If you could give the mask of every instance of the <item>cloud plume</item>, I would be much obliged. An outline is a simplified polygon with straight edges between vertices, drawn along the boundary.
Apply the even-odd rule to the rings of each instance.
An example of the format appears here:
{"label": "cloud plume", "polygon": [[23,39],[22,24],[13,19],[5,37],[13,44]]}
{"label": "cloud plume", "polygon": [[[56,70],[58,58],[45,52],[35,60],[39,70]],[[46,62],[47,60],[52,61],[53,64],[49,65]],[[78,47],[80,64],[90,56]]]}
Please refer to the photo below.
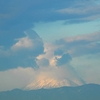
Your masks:
{"label": "cloud plume", "polygon": [[[0,87],[2,91],[3,90],[8,90],[16,88],[27,89],[33,89],[48,88],[52,88],[66,86],[76,86],[81,85],[86,83],[77,75],[77,73],[74,68],[70,65],[71,57],[68,53],[63,52],[63,54],[59,56],[58,55],[54,55],[54,50],[55,52],[56,48],[50,48],[54,46],[53,45],[49,46],[46,43],[44,50],[45,53],[39,55],[36,59],[36,64],[39,66],[36,69],[31,67],[32,66],[25,68],[22,66],[17,68],[4,71],[1,71],[0,73],[0,77],[5,77],[4,79],[0,78],[0,80],[1,84],[5,83],[6,84],[2,87]],[[7,83],[7,87],[5,89],[5,87]],[[18,81],[19,83],[15,82]],[[48,48],[48,49],[45,48],[49,47]],[[9,79],[10,77],[10,81]]]}
{"label": "cloud plume", "polygon": [[[77,74],[75,70],[70,64],[71,59],[72,59],[70,55],[68,53],[64,53],[63,51],[63,54],[59,56],[58,55],[54,55],[54,48],[48,48],[48,51],[44,52],[46,53],[41,55],[42,56],[37,57],[37,63],[39,66],[39,70],[38,68],[35,72],[35,75],[34,79],[31,83],[27,85],[25,89],[32,89],[47,88],[61,87],[64,86],[75,86],[85,84],[85,83]],[[48,53],[52,54],[52,57],[50,54],[50,58]],[[47,44],[46,46],[48,47]],[[53,47],[52,45],[51,47]]]}

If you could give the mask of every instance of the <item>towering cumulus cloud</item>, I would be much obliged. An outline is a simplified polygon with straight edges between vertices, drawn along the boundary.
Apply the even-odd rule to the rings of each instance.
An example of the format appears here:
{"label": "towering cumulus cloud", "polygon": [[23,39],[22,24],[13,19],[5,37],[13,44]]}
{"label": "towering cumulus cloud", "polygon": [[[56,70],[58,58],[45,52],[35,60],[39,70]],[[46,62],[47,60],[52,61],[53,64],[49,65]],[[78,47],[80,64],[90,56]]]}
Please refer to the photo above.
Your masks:
{"label": "towering cumulus cloud", "polygon": [[33,31],[31,30],[29,30],[25,32],[26,35],[24,37],[18,38],[15,39],[16,42],[12,46],[7,49],[4,48],[6,47],[1,47],[0,58],[0,70],[5,70],[13,68],[17,68],[19,66],[27,67],[29,66],[33,67],[37,67],[37,64],[35,62],[36,57],[42,53],[43,53],[44,48],[43,45],[42,39]]}
{"label": "towering cumulus cloud", "polygon": [[[6,63],[6,65],[2,64],[1,70],[7,70],[5,71],[1,71],[0,74],[0,84],[4,86],[4,87],[0,87],[2,91],[3,90],[7,90],[15,88],[30,89],[31,89],[50,88],[66,86],[75,86],[85,84],[85,82],[79,77],[74,69],[70,64],[70,62],[72,59],[72,58],[69,53],[66,52],[62,50],[60,50],[60,54],[59,52],[58,54],[59,48],[52,44],[47,44],[49,43],[44,44],[44,50],[43,48],[43,44],[41,40],[36,33],[33,32],[30,37],[28,33],[27,33],[26,37],[23,37],[19,39],[17,39],[17,42],[13,45],[11,47],[9,51],[11,53],[8,55],[10,60],[13,62],[9,61],[11,63]],[[3,56],[5,61],[8,61],[6,57],[8,56],[6,55],[1,55]],[[36,38],[32,38],[33,35]],[[5,88],[5,86],[6,86],[8,87]],[[16,63],[14,62],[15,60],[16,62]],[[10,65],[13,64],[12,66]],[[5,82],[5,85],[3,85],[4,84]],[[11,69],[12,68],[14,69]],[[8,70],[9,69],[11,70]],[[3,77],[5,78],[2,78]]]}
{"label": "towering cumulus cloud", "polygon": [[44,52],[46,53],[38,56],[36,61],[40,68],[35,71],[35,76],[33,76],[34,78],[33,82],[32,82],[28,85],[27,85],[25,89],[32,89],[47,88],[51,88],[65,86],[75,86],[85,84],[85,82],[77,75],[75,70],[74,69],[70,64],[70,60],[72,59],[70,55],[67,53],[56,53],[56,54],[55,56],[55,51],[57,51],[54,47],[53,49],[53,44],[51,47],[50,45],[49,43],[49,49],[47,45],[46,44],[47,48],[46,50],[46,46],[45,49],[46,51]]}

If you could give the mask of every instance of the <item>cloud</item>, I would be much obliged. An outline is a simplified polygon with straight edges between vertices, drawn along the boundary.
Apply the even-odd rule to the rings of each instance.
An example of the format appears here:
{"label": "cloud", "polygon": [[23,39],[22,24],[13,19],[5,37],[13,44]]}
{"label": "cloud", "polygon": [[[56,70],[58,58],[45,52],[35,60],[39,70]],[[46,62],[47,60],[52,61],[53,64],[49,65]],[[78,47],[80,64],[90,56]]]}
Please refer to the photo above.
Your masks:
{"label": "cloud", "polygon": [[19,67],[17,68],[4,71],[0,71],[0,91],[12,90],[13,89],[18,88],[22,89],[34,79],[33,77],[35,73],[34,74],[34,70],[30,67],[26,68]]}
{"label": "cloud", "polygon": [[[87,5],[85,4],[79,4],[79,6],[78,4],[76,8],[76,5],[72,7],[67,8],[59,10],[58,11],[59,13],[63,13],[67,14],[65,13],[70,14],[77,14],[81,15],[79,14],[83,15],[89,13],[90,15],[90,13],[94,14],[95,13],[99,14],[100,5],[99,7],[99,5],[97,6],[92,4],[92,6],[88,5],[90,6],[86,6]],[[84,6],[85,6],[87,7],[85,9]]]}
{"label": "cloud", "polygon": [[[57,46],[56,46],[53,44],[49,43],[45,43],[44,46],[44,52],[46,53],[42,53],[37,55],[35,60],[33,58],[32,60],[34,61],[36,60],[35,64],[39,67],[37,68],[32,67],[34,64],[31,65],[29,64],[33,62],[29,59],[27,58],[25,62],[25,57],[25,55],[23,59],[22,53],[23,55],[23,50],[21,53],[20,50],[16,51],[13,52],[18,54],[20,51],[19,57],[17,57],[17,60],[20,59],[17,62],[13,57],[13,60],[20,64],[21,64],[20,62],[21,60],[22,64],[24,61],[26,66],[28,61],[28,66],[27,65],[25,69],[25,66],[19,67],[13,67],[13,69],[10,68],[8,63],[6,66],[6,71],[2,71],[0,73],[0,89],[1,91],[15,89],[13,88],[28,89],[33,89],[46,88],[50,88],[66,86],[74,86],[81,85],[85,83],[77,74],[75,70],[70,64],[69,61],[70,63],[71,58],[69,54],[64,52],[64,51],[58,49],[57,51]],[[32,55],[32,52],[29,51],[27,56],[26,57],[28,57],[28,55]],[[60,56],[58,50],[59,51],[61,51]],[[56,50],[58,53],[54,53]],[[8,62],[12,63],[11,61]],[[26,46],[24,49],[26,48],[27,50]],[[8,65],[8,67],[7,69],[7,65]],[[28,67],[29,65],[30,65],[30,67]],[[12,60],[11,57],[10,59]],[[59,67],[58,65],[59,63]],[[4,68],[2,69],[4,70]],[[34,45],[33,46],[34,48]]]}
{"label": "cloud", "polygon": [[0,91],[12,90],[13,89],[17,88],[25,90],[27,89],[29,90],[33,89],[46,88],[50,88],[66,86],[75,86],[84,84],[84,81],[80,78],[79,78],[74,70],[72,70],[71,66],[67,65],[67,68],[66,66],[58,67],[60,68],[56,67],[51,67],[53,66],[42,67],[41,65],[39,69],[33,69],[32,67],[22,68],[24,67],[19,67],[15,69],[5,70],[7,71],[1,71],[0,74]]}
{"label": "cloud", "polygon": [[49,67],[51,66],[47,67],[44,67],[40,68],[36,73],[38,74],[34,77],[36,78],[29,84],[25,87],[25,89],[29,89],[29,90],[33,89],[48,88],[52,88],[66,86],[74,86],[81,85],[85,83],[86,82],[82,81],[82,79],[77,76],[75,71],[71,69],[71,66],[68,67],[68,64],[66,68],[66,66],[59,67],[61,68],[55,67]]}
{"label": "cloud", "polygon": [[[24,49],[22,48],[26,49],[24,48],[28,49],[32,49],[36,47],[38,45],[43,45],[42,40],[35,31],[31,30],[29,30],[24,33],[26,33],[26,37],[24,37],[17,39],[18,41],[10,48],[13,50]],[[27,34],[27,32],[28,32],[28,33]]]}
{"label": "cloud", "polygon": [[70,55],[67,53],[68,54],[64,54],[60,57],[62,58],[56,58],[57,62],[58,67],[59,66],[63,65],[67,63],[72,59]]}
{"label": "cloud", "polygon": [[[40,55],[37,57],[37,61],[36,61],[39,67],[40,68],[35,71],[36,72],[34,78],[34,80],[24,88],[27,89],[32,89],[47,88],[51,88],[65,86],[74,86],[81,85],[85,83],[77,74],[75,70],[70,64],[69,61],[70,63],[71,58],[69,54],[67,53],[62,52],[65,53],[59,56],[55,55],[54,56],[55,46],[54,48],[50,48],[54,46],[52,45],[51,47],[46,44],[45,47],[46,45],[45,50],[46,49],[46,50],[44,54]],[[48,49],[47,49],[46,48],[48,47]]]}
{"label": "cloud", "polygon": [[62,50],[69,53],[72,57],[76,56],[80,56],[84,55],[91,54],[99,53],[100,49],[99,46],[100,48],[99,44],[100,46],[99,40],[100,42],[100,32],[95,32],[97,33],[94,33],[86,35],[80,35],[72,37],[68,37],[68,38],[61,39],[55,42],[55,44],[59,46],[59,50],[61,47]]}
{"label": "cloud", "polygon": [[33,31],[28,31],[26,36],[21,38],[17,39],[16,43],[12,45],[9,49],[6,50],[1,48],[1,49],[0,53],[3,55],[0,55],[0,70],[5,70],[18,67],[19,66],[27,67],[29,66],[33,67],[37,67],[36,61],[35,60],[37,56],[43,53],[44,53],[44,49],[42,39]]}
{"label": "cloud", "polygon": [[55,49],[57,49],[57,46],[51,43],[44,43],[44,54],[42,54],[38,56],[37,55],[37,60],[40,60],[45,58],[46,59],[49,61],[50,66],[55,66],[56,62],[56,60],[54,54]]}
{"label": "cloud", "polygon": [[[25,37],[24,31],[31,29],[34,27],[34,23],[37,22],[43,22],[54,21],[65,20],[65,23],[70,24],[76,23],[80,23],[94,20],[99,18],[100,16],[99,10],[100,8],[98,4],[97,4],[92,0],[93,1],[89,0],[80,0],[77,4],[77,0],[70,1],[68,0],[54,0],[56,1],[50,0],[46,1],[42,0],[41,1],[31,0],[26,1],[22,0],[10,0],[9,2],[6,0],[1,0],[0,2],[1,6],[0,13],[0,46],[4,46],[6,50],[7,49],[10,48],[12,45],[16,43],[15,39],[19,39],[20,38]],[[64,12],[64,14],[62,13],[60,12]]]}
{"label": "cloud", "polygon": [[100,84],[100,76],[99,78],[100,74],[99,76],[100,69],[99,64],[100,66],[100,60],[99,62],[100,57],[100,53],[96,53],[98,54],[90,54],[78,57],[73,58],[73,59],[70,63],[73,67],[74,65],[74,67],[77,72],[81,77],[83,79],[87,82],[85,83],[93,83]]}
{"label": "cloud", "polygon": [[37,59],[37,61],[36,61],[38,66],[46,67],[49,66],[49,61],[47,59],[43,58],[41,59]]}
{"label": "cloud", "polygon": [[[95,17],[95,19],[98,19],[100,16],[99,12],[100,10],[100,6],[93,1],[89,0],[80,0],[77,4],[77,0],[70,1],[68,0],[54,0],[56,1],[50,0],[46,1],[42,0],[41,1],[31,0],[26,1],[22,0],[10,0],[9,2],[6,0],[1,0],[0,3],[2,5],[0,11],[0,34],[2,34],[4,38],[4,34],[6,34],[7,38],[5,36],[5,40],[13,41],[13,39],[17,37],[18,38],[22,38],[20,37],[24,36],[24,31],[32,28],[33,27],[35,22],[37,22],[44,21],[44,22],[48,21],[69,20],[76,22],[73,20],[77,20],[77,23],[79,18],[79,21],[85,18],[93,16]],[[7,45],[7,43],[6,41],[2,43],[0,45],[4,44]],[[98,16],[99,17],[96,17],[94,16]],[[88,20],[91,21],[91,19]],[[0,40],[2,39],[1,37]],[[9,40],[8,38],[9,36]]]}
{"label": "cloud", "polygon": [[[6,71],[1,71],[0,73],[1,81],[0,79],[1,84],[5,83],[3,87],[1,85],[1,90],[7,90],[17,88],[26,89],[30,89],[49,88],[65,86],[75,86],[85,84],[84,80],[89,83],[89,82],[93,82],[95,80],[90,80],[88,81],[89,76],[86,78],[84,74],[84,72],[87,72],[86,69],[89,69],[83,66],[84,71],[83,72],[76,69],[76,65],[71,66],[72,59],[75,59],[75,57],[84,56],[82,55],[93,54],[90,52],[94,52],[94,54],[99,52],[99,47],[95,48],[97,44],[99,45],[100,38],[99,33],[100,32],[86,35],[82,35],[68,38],[69,37],[56,41],[56,43],[55,44],[49,43],[44,43],[44,48],[43,48],[43,44],[41,38],[37,37],[39,36],[34,33],[29,35],[28,33],[29,31],[26,33],[26,37],[19,38],[18,41],[11,47],[16,46],[17,48],[21,48],[17,50],[17,51],[13,49],[12,51],[18,55],[17,60],[20,59],[16,62],[20,64],[20,60],[23,63],[24,61],[27,68],[23,68],[25,67],[22,63],[21,65],[22,67],[13,67],[13,69],[7,70],[7,68],[6,67]],[[17,47],[16,44],[16,43],[20,43],[18,42],[22,40],[20,39],[25,39],[22,41],[28,41],[32,40],[32,41],[28,43],[32,44],[31,43],[33,44],[28,47],[26,46],[27,44],[27,42],[23,42],[26,43],[25,46]],[[33,50],[36,54],[37,49],[38,51],[38,45],[40,48],[42,47],[43,49],[39,49],[39,51],[41,50],[41,53],[37,53],[36,55],[32,54]],[[34,65],[35,62],[38,67],[38,68],[31,67]],[[92,74],[93,68],[89,67],[92,71],[89,72]],[[11,59],[12,61],[11,63],[16,60],[12,57],[14,59]],[[19,80],[21,81],[18,83],[15,81]],[[81,79],[79,73],[83,77]],[[10,82],[14,80],[15,80],[14,82],[10,83]],[[84,46],[85,47],[81,49],[82,46]],[[34,42],[36,46],[34,47]],[[4,87],[7,85],[9,87]],[[22,51],[25,49],[26,51]],[[10,68],[8,65],[8,69]],[[22,55],[25,54],[25,56]],[[87,73],[86,73],[87,75],[89,74]],[[74,48],[74,53],[73,51]],[[83,64],[83,59],[82,62]],[[6,78],[1,78],[4,77]],[[7,79],[10,78],[9,80]],[[32,37],[33,35],[33,39]],[[97,48],[97,52],[96,50]],[[33,62],[34,60],[34,64]],[[16,76],[16,80],[15,79]],[[27,83],[26,81],[27,79]]]}
{"label": "cloud", "polygon": [[68,20],[65,22],[64,21],[64,25],[68,24],[66,25],[71,24],[75,24],[78,23],[76,24],[83,23],[89,22],[93,19],[88,18],[90,19],[86,18],[84,18],[80,19],[76,18],[78,19]]}
{"label": "cloud", "polygon": [[[0,30],[0,46],[3,46],[5,50],[6,49],[9,49],[12,45],[16,43],[17,42],[13,40],[23,37],[25,37],[25,34],[23,32],[21,33],[18,32],[17,33],[17,30],[11,31],[5,31],[7,30],[4,31]],[[15,31],[16,31],[16,32],[13,32]]]}
{"label": "cloud", "polygon": [[25,48],[29,48],[33,46],[32,40],[27,37],[26,37],[19,39],[19,41],[15,44],[12,46],[13,51],[15,49]]}
{"label": "cloud", "polygon": [[81,0],[81,1],[76,4],[76,3],[73,5],[72,6],[57,10],[57,12],[62,14],[66,16],[67,17],[66,15],[70,16],[70,19],[69,17],[65,23],[68,24],[80,23],[92,21],[100,18],[100,6],[94,3],[93,2],[95,1],[91,1],[87,0],[89,1],[84,0],[84,1]]}
{"label": "cloud", "polygon": [[59,49],[58,49],[54,51],[54,55],[59,55],[59,56],[63,54],[63,50]]}

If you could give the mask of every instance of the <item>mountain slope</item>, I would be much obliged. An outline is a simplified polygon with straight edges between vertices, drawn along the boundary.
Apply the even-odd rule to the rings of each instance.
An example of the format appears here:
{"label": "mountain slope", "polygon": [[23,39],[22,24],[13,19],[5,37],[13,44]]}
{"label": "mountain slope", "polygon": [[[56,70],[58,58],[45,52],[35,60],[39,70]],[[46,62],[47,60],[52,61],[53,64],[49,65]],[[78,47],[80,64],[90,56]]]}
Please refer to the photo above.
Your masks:
{"label": "mountain slope", "polygon": [[50,89],[41,89],[37,90],[25,91],[16,89],[11,91],[1,92],[0,93],[0,100],[100,100],[100,85],[92,84],[88,84],[86,85],[75,87],[65,87]]}
{"label": "mountain slope", "polygon": [[59,81],[55,79],[41,79],[43,80],[34,81],[30,84],[25,87],[26,90],[31,90],[44,88],[45,89],[56,88],[66,86],[75,86],[82,85],[82,82],[81,81],[77,81],[77,83],[76,83],[73,81],[64,79],[64,80]]}

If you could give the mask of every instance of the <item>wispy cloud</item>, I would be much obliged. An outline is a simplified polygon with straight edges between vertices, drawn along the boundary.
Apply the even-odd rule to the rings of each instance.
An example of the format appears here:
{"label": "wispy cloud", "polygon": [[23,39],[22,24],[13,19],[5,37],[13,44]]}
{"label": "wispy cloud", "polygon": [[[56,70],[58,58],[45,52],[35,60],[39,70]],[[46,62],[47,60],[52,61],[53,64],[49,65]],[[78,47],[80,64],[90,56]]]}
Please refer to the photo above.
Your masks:
{"label": "wispy cloud", "polygon": [[100,33],[98,32],[96,33],[95,33],[87,35],[83,35],[72,37],[66,38],[56,41],[56,44],[60,46],[59,47],[65,51],[67,51],[73,56],[80,56],[84,55],[89,54],[99,53],[100,49],[99,47],[100,43],[99,45],[100,37]]}
{"label": "wispy cloud", "polygon": [[[57,10],[57,12],[62,14],[66,16],[66,15],[70,15],[71,17],[72,18],[68,18],[67,22],[66,20],[66,24],[80,23],[92,21],[100,18],[100,5],[94,4],[96,3],[92,4],[94,3],[89,4],[89,1],[84,1],[83,3],[79,3],[74,5],[70,7],[65,7],[67,8]],[[72,17],[73,15],[75,17]]]}
{"label": "wispy cloud", "polygon": [[[67,8],[59,10],[58,11],[59,13],[68,14],[76,14],[80,15],[81,13],[81,15],[90,14],[95,14],[93,13],[99,14],[100,10],[99,12],[100,8],[99,4],[97,7],[97,5],[93,6],[80,5],[76,5],[78,6],[75,6],[71,8]],[[86,6],[86,8],[83,7]]]}

